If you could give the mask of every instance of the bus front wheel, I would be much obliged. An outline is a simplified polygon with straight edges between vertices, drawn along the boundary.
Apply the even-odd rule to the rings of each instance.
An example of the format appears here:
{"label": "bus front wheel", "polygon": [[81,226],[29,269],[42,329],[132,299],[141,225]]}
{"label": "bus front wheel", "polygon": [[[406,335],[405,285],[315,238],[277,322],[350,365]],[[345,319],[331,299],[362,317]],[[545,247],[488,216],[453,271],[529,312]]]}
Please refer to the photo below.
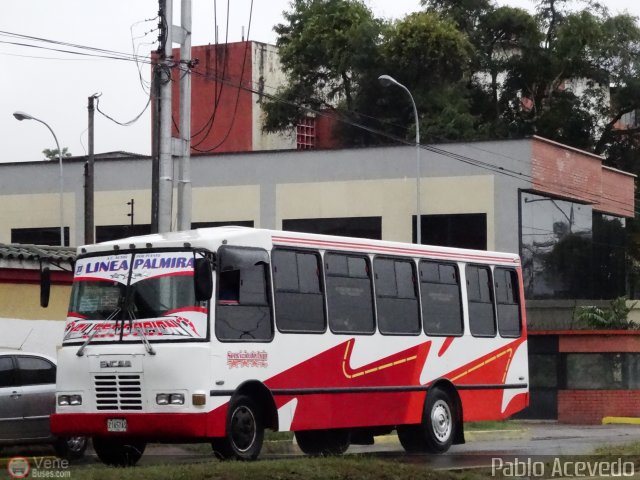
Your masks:
{"label": "bus front wheel", "polygon": [[104,464],[112,466],[120,466],[122,467],[133,466],[139,461],[143,454],[147,443],[139,441],[134,441],[116,438],[93,437],[93,447],[98,457]]}
{"label": "bus front wheel", "polygon": [[222,459],[235,458],[241,460],[253,460],[257,458],[261,450],[264,436],[264,427],[261,411],[251,397],[244,395],[240,395],[231,402],[227,421],[226,436],[212,441],[212,447],[216,455]]}

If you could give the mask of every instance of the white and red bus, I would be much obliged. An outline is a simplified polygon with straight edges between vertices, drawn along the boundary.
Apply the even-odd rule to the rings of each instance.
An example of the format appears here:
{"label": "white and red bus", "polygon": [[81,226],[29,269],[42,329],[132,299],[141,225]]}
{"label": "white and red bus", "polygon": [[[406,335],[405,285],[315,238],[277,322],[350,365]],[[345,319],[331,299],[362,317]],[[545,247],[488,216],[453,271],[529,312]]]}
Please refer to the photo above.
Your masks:
{"label": "white and red bus", "polygon": [[130,465],[138,461],[148,442],[209,442],[221,458],[256,459],[261,449],[264,430],[293,431],[300,449],[309,454],[343,453],[350,444],[372,444],[375,436],[396,430],[406,451],[445,452],[452,443],[464,443],[463,421],[504,419],[528,405],[528,375],[526,325],[520,260],[517,255],[500,253],[237,227],[223,227],[136,237],[79,248],[64,338],[58,353],[57,410],[50,423],[57,436],[91,435],[97,455],[107,464]]}

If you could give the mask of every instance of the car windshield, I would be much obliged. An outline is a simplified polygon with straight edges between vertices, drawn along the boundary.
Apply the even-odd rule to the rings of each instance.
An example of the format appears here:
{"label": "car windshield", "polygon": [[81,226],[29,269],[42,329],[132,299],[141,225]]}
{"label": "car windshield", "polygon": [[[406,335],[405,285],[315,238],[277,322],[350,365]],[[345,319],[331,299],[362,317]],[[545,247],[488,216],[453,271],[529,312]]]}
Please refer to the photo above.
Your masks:
{"label": "car windshield", "polygon": [[93,341],[139,340],[139,337],[147,337],[151,340],[164,340],[180,338],[205,338],[207,333],[207,303],[196,301],[194,285],[194,263],[196,254],[192,251],[149,252],[80,258],[76,265],[64,342]]}

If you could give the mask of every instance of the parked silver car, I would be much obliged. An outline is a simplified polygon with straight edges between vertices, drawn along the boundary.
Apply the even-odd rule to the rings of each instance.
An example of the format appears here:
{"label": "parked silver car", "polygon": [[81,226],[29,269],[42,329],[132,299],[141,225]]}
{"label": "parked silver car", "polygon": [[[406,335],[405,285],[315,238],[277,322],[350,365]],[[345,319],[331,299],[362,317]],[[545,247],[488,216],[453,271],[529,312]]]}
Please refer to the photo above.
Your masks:
{"label": "parked silver car", "polygon": [[0,350],[0,447],[41,443],[49,443],[53,445],[58,456],[69,459],[76,459],[82,457],[87,445],[87,437],[55,438],[50,430],[50,415],[55,412],[55,398],[56,364],[54,359],[44,355],[13,350]]}

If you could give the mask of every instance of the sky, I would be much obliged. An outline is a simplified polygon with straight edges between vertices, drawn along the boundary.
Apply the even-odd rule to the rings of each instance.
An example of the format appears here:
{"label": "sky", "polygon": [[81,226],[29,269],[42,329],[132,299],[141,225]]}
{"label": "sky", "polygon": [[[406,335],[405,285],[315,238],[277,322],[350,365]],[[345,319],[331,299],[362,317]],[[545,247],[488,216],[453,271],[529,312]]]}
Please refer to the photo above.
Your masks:
{"label": "sky", "polygon": [[[56,147],[52,135],[44,126],[33,121],[18,122],[12,115],[15,111],[25,112],[47,123],[55,133],[62,148],[67,147],[72,155],[85,155],[87,146],[87,99],[91,94],[100,93],[99,106],[104,113],[123,124],[143,113],[148,97],[149,66],[144,63],[76,55],[16,44],[28,44],[69,50],[66,46],[29,41],[8,34],[19,34],[113,51],[129,55],[135,53],[146,58],[157,45],[157,18],[158,2],[154,0],[3,0],[0,4],[0,58],[4,64],[0,78],[0,127],[2,143],[1,162],[36,161],[44,158],[42,149]],[[229,28],[226,28],[226,1],[193,0],[192,45],[215,43],[213,24],[218,24],[218,41],[240,41],[243,29],[247,37],[251,0],[229,0]],[[150,154],[150,113],[148,108],[132,126],[120,126],[96,112],[95,121],[95,152],[122,151],[144,154]],[[289,0],[254,0],[248,39],[275,44],[274,25],[283,22],[282,12],[289,9]],[[420,9],[420,0],[365,0],[377,17],[395,19]],[[640,2],[633,0],[603,0],[613,13],[625,11],[640,17]],[[536,6],[534,0],[498,0],[497,4],[517,6],[531,10]],[[180,0],[174,0],[175,24],[179,23]]]}

